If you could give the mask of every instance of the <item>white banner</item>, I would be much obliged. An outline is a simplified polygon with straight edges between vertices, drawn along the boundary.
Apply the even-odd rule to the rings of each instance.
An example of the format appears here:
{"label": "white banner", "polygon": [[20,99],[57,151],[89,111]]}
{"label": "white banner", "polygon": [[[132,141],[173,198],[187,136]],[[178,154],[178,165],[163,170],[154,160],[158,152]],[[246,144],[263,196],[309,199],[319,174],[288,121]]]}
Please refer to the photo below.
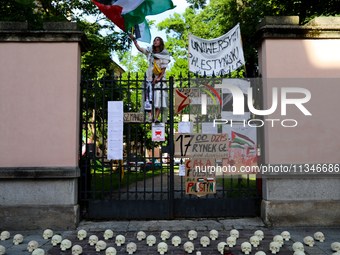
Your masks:
{"label": "white banner", "polygon": [[241,36],[239,24],[237,24],[234,28],[224,35],[218,38],[212,39],[203,39],[190,34],[189,35],[189,71],[203,75],[205,71],[207,76],[212,76],[213,72],[217,75],[225,74],[233,71],[239,68],[245,64],[243,51],[241,41]]}

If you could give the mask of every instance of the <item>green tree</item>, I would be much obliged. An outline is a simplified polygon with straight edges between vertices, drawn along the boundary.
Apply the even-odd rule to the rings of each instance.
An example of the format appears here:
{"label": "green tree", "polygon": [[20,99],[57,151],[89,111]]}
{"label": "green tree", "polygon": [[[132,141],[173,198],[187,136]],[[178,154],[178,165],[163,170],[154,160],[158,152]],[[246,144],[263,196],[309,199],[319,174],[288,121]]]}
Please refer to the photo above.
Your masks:
{"label": "green tree", "polygon": [[192,5],[181,15],[176,13],[158,24],[157,26],[159,30],[164,30],[168,33],[166,47],[170,52],[175,61],[171,70],[170,74],[176,76],[181,72],[187,75],[188,34],[189,32],[196,36],[207,39],[211,39],[221,36],[227,32],[238,23],[240,23],[247,73],[251,76],[257,68],[257,49],[254,47],[252,39],[256,31],[256,27],[262,20],[266,16],[277,16],[298,15],[300,18],[300,23],[304,24],[313,18],[319,16],[337,16],[339,13],[339,0],[324,1],[314,0],[287,1],[279,0],[211,0],[207,6],[204,0],[186,0]]}

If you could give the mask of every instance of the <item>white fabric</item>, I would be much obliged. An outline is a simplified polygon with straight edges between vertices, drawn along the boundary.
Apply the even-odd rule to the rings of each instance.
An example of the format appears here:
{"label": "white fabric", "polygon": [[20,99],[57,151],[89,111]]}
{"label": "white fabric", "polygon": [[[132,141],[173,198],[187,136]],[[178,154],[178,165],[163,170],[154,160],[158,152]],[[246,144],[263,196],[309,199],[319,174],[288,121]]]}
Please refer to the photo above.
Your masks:
{"label": "white fabric", "polygon": [[[143,48],[143,54],[147,57],[148,63],[148,67],[146,75],[147,75],[147,80],[148,82],[152,81],[152,76],[154,75],[152,71],[154,67],[154,61],[156,61],[158,66],[161,66],[161,68],[165,68],[167,67],[169,62],[170,62],[170,58],[169,53],[165,50],[162,51],[162,53],[153,54],[152,52],[152,48],[151,46],[147,48]],[[154,85],[154,88],[161,88],[161,83],[162,85],[163,90],[155,90],[153,94],[153,104],[155,108],[168,108],[168,97],[167,84],[164,82],[159,82]],[[162,78],[162,80],[166,80],[166,72],[165,72]],[[155,75],[155,78],[159,77],[159,75]],[[155,59],[156,56],[159,59]]]}
{"label": "white fabric", "polygon": [[125,14],[134,10],[142,3],[146,0],[119,0],[114,3],[114,5],[122,6],[121,7],[123,8],[122,13],[123,14]]}
{"label": "white fabric", "polygon": [[233,71],[245,64],[243,51],[242,46],[240,28],[238,23],[237,25],[224,35],[218,38],[212,39],[203,39],[190,34],[189,37],[189,71],[196,73],[202,74],[203,75],[205,71],[207,76],[212,76],[213,71],[215,75],[222,73],[225,74]]}

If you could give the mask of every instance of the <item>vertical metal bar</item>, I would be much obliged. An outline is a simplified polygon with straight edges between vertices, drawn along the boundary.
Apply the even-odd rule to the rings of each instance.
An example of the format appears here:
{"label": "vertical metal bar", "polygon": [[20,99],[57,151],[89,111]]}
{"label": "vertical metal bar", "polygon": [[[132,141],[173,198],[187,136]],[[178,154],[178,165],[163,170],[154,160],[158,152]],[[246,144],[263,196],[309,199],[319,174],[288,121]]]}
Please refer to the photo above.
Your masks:
{"label": "vertical metal bar", "polygon": [[[110,191],[109,195],[110,195],[109,199],[112,200],[113,188],[112,182],[113,176],[113,160],[110,160]],[[110,101],[113,101],[113,93],[114,89],[113,91],[114,79],[114,74],[112,74],[111,77],[110,86],[110,90],[111,94]],[[121,169],[118,164],[118,170],[120,174],[121,171]],[[118,162],[120,162],[119,160]]]}
{"label": "vertical metal bar", "polygon": [[96,74],[96,78],[94,86],[94,93],[95,91],[94,101],[93,118],[94,118],[92,124],[93,122],[94,128],[94,148],[93,167],[91,164],[91,168],[92,166],[94,170],[93,174],[93,178],[94,194],[93,199],[95,199],[95,196],[97,192],[96,189],[96,165],[96,135],[97,137],[96,125],[97,105],[97,95],[98,81],[98,77]]}
{"label": "vertical metal bar", "polygon": [[173,77],[169,77],[169,81],[170,105],[170,132],[169,146],[170,154],[170,209],[169,207],[170,213],[170,218],[173,219],[174,217],[174,160],[173,162],[174,154],[174,132],[173,134],[174,126],[173,119],[174,115],[173,108],[173,95],[174,97],[173,91],[174,81]]}
{"label": "vertical metal bar", "polygon": [[102,118],[100,125],[102,132],[102,142],[103,148],[101,157],[100,157],[102,165],[101,167],[102,173],[102,199],[104,199],[104,193],[105,195],[104,188],[104,177],[105,179],[104,170],[104,156],[105,148],[104,150],[105,140],[104,141],[105,121],[106,117],[105,114],[106,110],[105,103],[105,87],[106,79],[105,72],[103,78],[102,97]]}
{"label": "vertical metal bar", "polygon": [[[87,188],[88,180],[88,171],[90,171],[90,177],[91,175],[91,171],[89,170],[90,166],[89,161],[90,163],[90,161],[87,154],[88,154],[87,147],[88,149],[88,129],[89,117],[88,113],[89,109],[89,77],[87,73],[86,88],[86,114],[85,118],[86,128],[85,126],[86,134],[86,138],[85,144],[86,148],[85,159],[85,196],[86,200],[91,195],[87,192],[91,193],[92,192],[91,187],[88,187]],[[88,192],[88,188],[89,188],[89,190]]]}
{"label": "vertical metal bar", "polygon": [[[130,161],[131,157],[130,137],[130,123],[127,123],[128,127],[127,132],[127,144],[128,148],[127,149],[129,158],[128,162]],[[131,170],[131,166],[129,166],[127,173],[127,182],[126,197],[128,201],[129,199],[129,177]],[[128,74],[128,79],[127,83],[128,89],[127,87],[128,99],[128,103],[130,103],[129,93],[130,83],[130,71]],[[137,172],[137,165],[138,161],[134,161],[136,162],[135,169]]]}
{"label": "vertical metal bar", "polygon": [[[121,200],[121,185],[122,175],[121,171],[119,171],[119,177],[118,184],[119,182],[118,193],[118,200]],[[119,82],[119,100],[121,100],[122,96],[122,76],[120,73]],[[121,167],[121,161],[119,161],[119,164],[121,170],[122,165]],[[129,164],[129,162],[127,159],[127,164]],[[129,165],[127,165],[128,170],[129,169]],[[124,126],[124,123],[123,124]]]}

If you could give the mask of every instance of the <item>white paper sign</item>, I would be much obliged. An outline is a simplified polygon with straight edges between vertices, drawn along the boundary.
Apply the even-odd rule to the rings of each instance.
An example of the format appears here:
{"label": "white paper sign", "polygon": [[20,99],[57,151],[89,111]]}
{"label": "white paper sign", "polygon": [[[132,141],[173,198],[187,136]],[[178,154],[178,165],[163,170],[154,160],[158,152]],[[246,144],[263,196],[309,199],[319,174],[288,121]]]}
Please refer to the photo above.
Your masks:
{"label": "white paper sign", "polygon": [[212,122],[202,122],[202,134],[217,134],[218,132],[218,126],[216,123],[214,128],[214,123]]}
{"label": "white paper sign", "polygon": [[178,122],[178,133],[193,133],[193,122]]}
{"label": "white paper sign", "polygon": [[244,57],[241,40],[241,34],[239,24],[238,24],[224,35],[218,38],[212,39],[203,39],[190,34],[189,37],[189,71],[196,73],[202,74],[206,73],[207,76],[212,76],[213,71],[215,75],[224,74],[231,72],[239,68],[245,64]]}
{"label": "white paper sign", "polygon": [[179,176],[185,176],[185,164],[181,164],[180,166],[179,164]]}
{"label": "white paper sign", "polygon": [[152,141],[165,141],[165,123],[153,123],[152,126]]}
{"label": "white paper sign", "polygon": [[123,110],[123,101],[109,101],[108,104],[108,124],[107,145],[108,149],[107,150],[107,159],[112,160],[122,160],[123,158],[123,119],[124,115]]}

